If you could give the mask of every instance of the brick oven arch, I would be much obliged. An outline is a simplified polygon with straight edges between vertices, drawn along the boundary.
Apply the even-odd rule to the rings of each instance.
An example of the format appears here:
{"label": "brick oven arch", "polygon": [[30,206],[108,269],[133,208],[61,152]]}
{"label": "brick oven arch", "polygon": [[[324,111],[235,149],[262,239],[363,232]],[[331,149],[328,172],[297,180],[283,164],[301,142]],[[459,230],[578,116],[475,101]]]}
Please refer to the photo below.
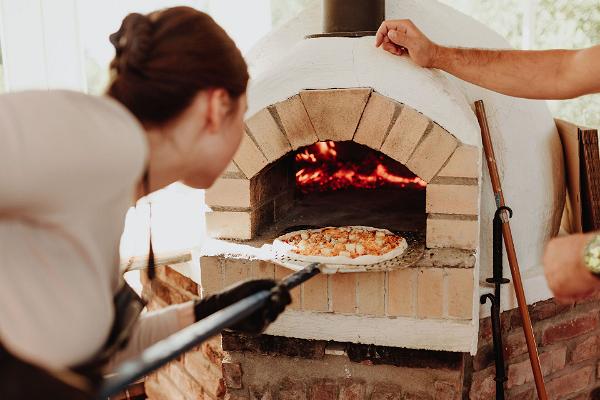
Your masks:
{"label": "brick oven arch", "polygon": [[411,107],[384,96],[369,88],[348,88],[344,89],[304,90],[297,95],[262,109],[246,121],[246,133],[242,147],[234,159],[234,163],[249,180],[265,167],[291,151],[321,141],[354,141],[380,152],[405,165],[417,176],[429,183],[440,173],[453,154],[461,145],[456,137],[426,116]]}
{"label": "brick oven arch", "polygon": [[207,227],[210,235],[222,238],[249,240],[253,238],[264,215],[272,211],[260,201],[254,190],[260,173],[291,152],[319,141],[353,141],[382,153],[404,165],[412,172],[428,183],[426,195],[426,209],[427,215],[426,244],[428,248],[454,248],[474,250],[478,247],[479,184],[481,149],[464,144],[434,121],[408,105],[397,102],[376,92],[370,88],[305,90],[283,101],[264,108],[247,120],[245,133],[238,151],[224,175],[206,193],[206,202],[213,212],[207,214]]}

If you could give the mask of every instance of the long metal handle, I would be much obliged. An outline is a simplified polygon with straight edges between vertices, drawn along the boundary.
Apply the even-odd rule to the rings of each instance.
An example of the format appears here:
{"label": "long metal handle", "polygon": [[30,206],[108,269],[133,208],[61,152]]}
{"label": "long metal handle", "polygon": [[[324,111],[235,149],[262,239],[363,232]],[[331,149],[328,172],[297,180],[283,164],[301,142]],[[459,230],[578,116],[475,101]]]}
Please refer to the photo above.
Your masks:
{"label": "long metal handle", "polygon": [[[516,296],[520,314],[522,319],[524,332],[538,397],[541,400],[547,400],[547,395],[542,372],[536,343],[522,283],[520,271],[510,225],[509,219],[506,217],[502,219],[502,231]],[[475,104],[476,115],[481,129],[482,140],[495,198],[496,204],[498,208],[505,207],[505,203],[495,156],[484,105],[483,100],[477,100]]]}
{"label": "long metal handle", "polygon": [[[141,355],[134,359],[125,362],[116,370],[115,374],[105,380],[100,388],[97,398],[104,400],[124,390],[131,384],[164,365],[203,342],[246,318],[264,306],[270,295],[270,291],[260,291],[225,308],[179,331],[147,348]],[[314,263],[305,268],[290,275],[283,280],[282,284],[289,290],[299,285],[320,273],[320,264]]]}

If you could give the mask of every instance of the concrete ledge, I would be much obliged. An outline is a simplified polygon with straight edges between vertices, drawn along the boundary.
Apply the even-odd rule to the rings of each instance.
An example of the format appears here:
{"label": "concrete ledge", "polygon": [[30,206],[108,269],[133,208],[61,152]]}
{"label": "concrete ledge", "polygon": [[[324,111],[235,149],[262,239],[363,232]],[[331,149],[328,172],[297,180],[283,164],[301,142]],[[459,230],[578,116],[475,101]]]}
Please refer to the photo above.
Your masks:
{"label": "concrete ledge", "polygon": [[370,344],[418,349],[451,351],[458,352],[468,352],[474,355],[476,351],[478,328],[470,321],[434,320],[422,320],[410,318],[369,317],[365,316],[332,314],[328,313],[315,313],[296,311],[286,311],[267,329],[266,334],[307,339]]}

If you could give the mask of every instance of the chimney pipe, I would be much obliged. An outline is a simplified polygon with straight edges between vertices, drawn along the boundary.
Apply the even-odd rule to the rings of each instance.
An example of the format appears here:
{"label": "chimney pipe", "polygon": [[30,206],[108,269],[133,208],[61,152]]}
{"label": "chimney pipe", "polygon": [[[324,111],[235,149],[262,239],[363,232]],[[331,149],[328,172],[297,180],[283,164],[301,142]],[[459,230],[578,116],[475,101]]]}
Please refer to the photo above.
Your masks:
{"label": "chimney pipe", "polygon": [[325,35],[332,36],[362,36],[373,35],[383,21],[385,16],[385,0],[323,0],[323,31]]}

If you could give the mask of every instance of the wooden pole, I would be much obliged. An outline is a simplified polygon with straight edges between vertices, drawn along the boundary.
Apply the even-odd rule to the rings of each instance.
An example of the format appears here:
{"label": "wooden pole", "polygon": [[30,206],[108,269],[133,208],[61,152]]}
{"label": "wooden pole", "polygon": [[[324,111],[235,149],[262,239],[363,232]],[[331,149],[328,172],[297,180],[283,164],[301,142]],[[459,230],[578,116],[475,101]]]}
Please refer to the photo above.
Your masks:
{"label": "wooden pole", "polygon": [[[530,360],[533,372],[537,392],[539,400],[547,400],[547,396],[536,343],[522,283],[520,271],[508,216],[506,211],[504,211],[502,221],[502,231],[510,268],[519,310],[522,319],[524,332]],[[475,102],[475,109],[477,117],[481,130],[482,141],[486,158],[496,203],[497,208],[505,206],[505,202],[503,194],[498,170],[483,101],[479,100]]]}

